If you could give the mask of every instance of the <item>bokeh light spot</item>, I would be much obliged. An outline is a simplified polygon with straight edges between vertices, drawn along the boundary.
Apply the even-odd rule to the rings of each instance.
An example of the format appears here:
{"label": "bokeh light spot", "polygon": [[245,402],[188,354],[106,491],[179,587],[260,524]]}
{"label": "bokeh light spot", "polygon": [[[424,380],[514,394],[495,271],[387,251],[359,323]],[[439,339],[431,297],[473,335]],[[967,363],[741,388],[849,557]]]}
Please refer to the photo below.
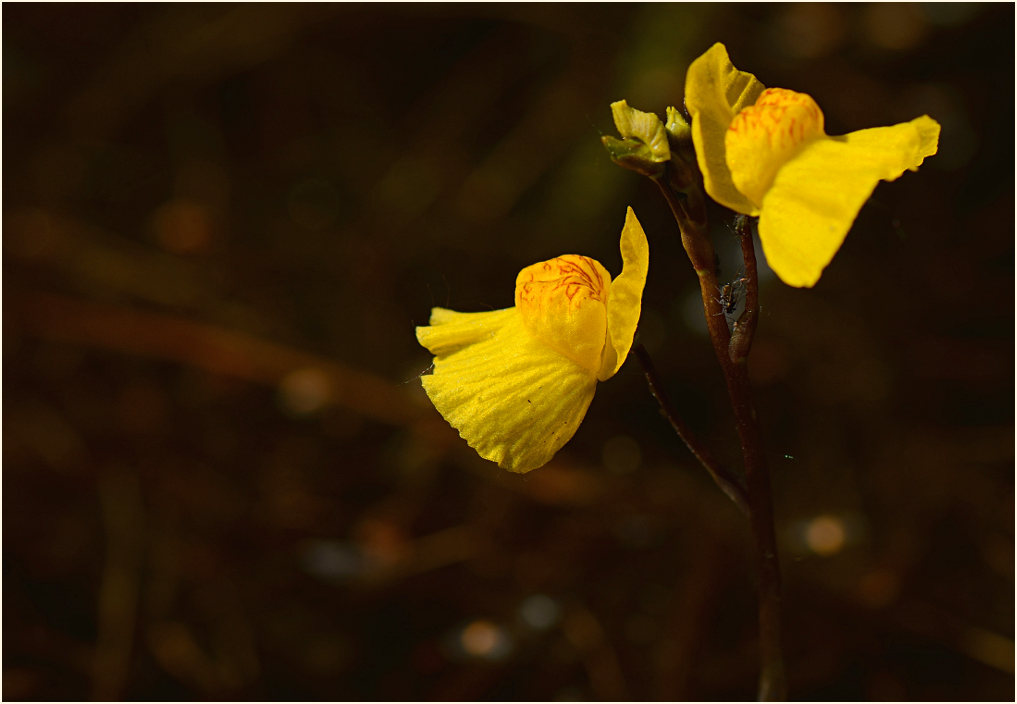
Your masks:
{"label": "bokeh light spot", "polygon": [[846,532],[844,524],[840,518],[830,515],[822,515],[813,519],[807,524],[805,536],[808,547],[816,554],[822,556],[831,556],[837,553],[844,547],[846,540]]}
{"label": "bokeh light spot", "polygon": [[465,653],[471,656],[490,659],[498,659],[507,655],[510,650],[510,644],[507,634],[499,627],[490,621],[478,620],[467,625],[460,634],[460,643]]}
{"label": "bokeh light spot", "polygon": [[360,576],[365,570],[366,562],[363,555],[353,545],[337,541],[323,540],[309,542],[300,552],[300,562],[303,569],[309,574],[328,581],[341,582]]}
{"label": "bokeh light spot", "polygon": [[320,410],[327,404],[331,397],[331,384],[329,378],[322,370],[312,367],[308,367],[295,370],[285,375],[280,383],[279,389],[280,403],[286,411],[297,416],[309,415]]}
{"label": "bokeh light spot", "polygon": [[519,616],[527,626],[535,630],[545,630],[555,625],[560,617],[560,608],[554,600],[544,594],[536,594],[525,599],[519,608]]}

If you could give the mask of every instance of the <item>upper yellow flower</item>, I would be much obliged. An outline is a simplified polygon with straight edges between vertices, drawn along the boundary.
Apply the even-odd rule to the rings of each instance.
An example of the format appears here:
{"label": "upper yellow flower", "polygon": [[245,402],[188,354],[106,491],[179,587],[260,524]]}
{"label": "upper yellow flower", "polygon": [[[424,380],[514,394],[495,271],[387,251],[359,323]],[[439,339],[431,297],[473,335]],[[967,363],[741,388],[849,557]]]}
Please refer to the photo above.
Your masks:
{"label": "upper yellow flower", "polygon": [[686,105],[692,117],[692,137],[707,193],[721,204],[746,215],[759,216],[759,234],[768,263],[783,281],[794,286],[813,286],[842,243],[857,214],[880,180],[893,181],[907,169],[916,170],[926,157],[937,153],[940,125],[927,115],[894,126],[869,129],[833,137],[825,135],[823,114],[811,96],[784,89],[767,89],[751,74],[735,69],[723,44],[717,43],[690,65],[686,82]]}
{"label": "upper yellow flower", "polygon": [[641,308],[641,297],[648,270],[648,243],[637,218],[629,207],[621,236],[622,272],[614,281],[599,262],[580,255],[565,255],[524,268],[516,278],[515,307],[488,312],[464,313],[433,307],[429,325],[415,328],[418,341],[435,355],[433,374],[422,377],[423,387],[438,411],[482,457],[520,474],[544,465],[575,433],[593,397],[597,381],[605,381],[618,371],[630,351]]}

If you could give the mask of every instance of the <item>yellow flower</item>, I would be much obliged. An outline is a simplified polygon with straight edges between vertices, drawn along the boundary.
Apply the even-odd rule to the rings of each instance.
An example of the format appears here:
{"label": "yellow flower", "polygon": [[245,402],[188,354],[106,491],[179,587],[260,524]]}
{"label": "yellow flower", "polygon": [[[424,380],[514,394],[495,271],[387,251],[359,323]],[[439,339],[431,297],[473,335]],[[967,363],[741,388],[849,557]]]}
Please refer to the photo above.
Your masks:
{"label": "yellow flower", "polygon": [[574,435],[593,397],[596,384],[615,375],[629,353],[640,314],[641,297],[648,270],[648,243],[637,218],[629,207],[621,236],[622,272],[615,280],[598,261],[580,255],[565,255],[524,268],[516,278],[515,307],[488,312],[464,313],[433,307],[429,326],[416,327],[417,341],[435,355],[433,374],[422,377],[423,388],[439,412],[481,456],[513,472],[524,473],[544,465]]}
{"label": "yellow flower", "polygon": [[868,129],[832,137],[825,134],[823,114],[811,96],[784,89],[767,89],[751,74],[737,70],[730,62],[725,45],[717,43],[690,65],[686,82],[686,105],[692,117],[692,136],[707,192],[716,201],[740,213],[759,217],[759,234],[768,263],[784,282],[798,287],[813,286],[842,243],[857,214],[880,180],[893,181],[907,169],[916,170],[926,157],[937,153],[940,125],[927,115],[893,126]]}

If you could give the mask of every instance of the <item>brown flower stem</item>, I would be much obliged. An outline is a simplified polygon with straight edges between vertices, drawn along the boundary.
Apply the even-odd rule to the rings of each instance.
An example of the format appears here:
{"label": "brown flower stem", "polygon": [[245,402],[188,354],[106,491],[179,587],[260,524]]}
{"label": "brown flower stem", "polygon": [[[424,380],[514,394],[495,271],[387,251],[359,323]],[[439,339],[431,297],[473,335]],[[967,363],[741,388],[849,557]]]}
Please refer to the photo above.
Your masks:
{"label": "brown flower stem", "polygon": [[684,246],[699,279],[706,321],[715,352],[724,375],[739,437],[744,461],[750,524],[756,549],[756,567],[759,584],[760,672],[758,697],[765,701],[786,699],[786,683],[782,656],[780,608],[781,600],[779,563],[774,530],[771,490],[756,410],[753,403],[746,362],[758,316],[758,282],[753,245],[746,220],[739,221],[739,234],[742,247],[747,292],[745,311],[734,327],[734,335],[729,331],[723,308],[718,298],[714,251],[706,232],[705,208],[700,190],[694,188],[683,198],[674,192],[663,179],[654,179],[667,201],[678,224]]}
{"label": "brown flower stem", "polygon": [[748,492],[750,522],[756,546],[756,564],[759,583],[759,612],[761,668],[758,696],[763,702],[786,699],[786,686],[781,647],[781,592],[779,562],[774,529],[770,481],[763,451],[757,415],[751,396],[751,389],[744,357],[725,371],[743,454]]}
{"label": "brown flower stem", "polygon": [[[759,576],[760,600],[759,614],[762,670],[759,685],[758,699],[765,701],[786,699],[786,682],[781,649],[781,621],[780,616],[781,594],[779,563],[773,521],[772,498],[769,475],[761,440],[758,419],[752,399],[747,362],[758,318],[758,276],[750,220],[740,215],[735,221],[742,252],[746,290],[744,311],[734,326],[729,348],[729,358],[733,368],[734,392],[729,379],[729,389],[741,438],[748,485],[752,528],[757,547],[757,568]],[[736,397],[743,400],[739,403],[735,402]]]}
{"label": "brown flower stem", "polygon": [[657,401],[663,414],[677,434],[693,455],[707,471],[715,482],[743,513],[748,515],[749,511],[747,492],[744,481],[738,476],[731,473],[714,459],[706,447],[702,445],[689,428],[675,411],[660,381],[650,357],[644,346],[640,344],[634,347],[633,351],[644,371],[651,393]]}
{"label": "brown flower stem", "polygon": [[758,280],[755,254],[750,222],[747,216],[739,215],[736,220],[736,230],[739,237],[743,259],[744,273],[742,278],[746,286],[745,302],[742,314],[734,324],[729,346],[729,356],[732,363],[738,364],[746,360],[750,351],[758,317]]}
{"label": "brown flower stem", "polygon": [[[700,194],[681,199],[663,179],[654,179],[667,201],[678,224],[683,246],[689,257],[699,280],[706,322],[716,354],[727,358],[730,334],[722,305],[718,297],[719,293],[716,275],[716,262],[715,253],[711,243],[705,235],[706,220],[705,207]],[[700,193],[696,189],[693,194]]]}

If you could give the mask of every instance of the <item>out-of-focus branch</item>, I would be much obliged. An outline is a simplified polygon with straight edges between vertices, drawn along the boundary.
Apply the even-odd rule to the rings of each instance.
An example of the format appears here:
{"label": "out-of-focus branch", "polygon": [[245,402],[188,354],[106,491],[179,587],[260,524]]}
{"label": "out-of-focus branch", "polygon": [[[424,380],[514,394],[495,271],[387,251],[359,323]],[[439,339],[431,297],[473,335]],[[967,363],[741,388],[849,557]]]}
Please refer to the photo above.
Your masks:
{"label": "out-of-focus branch", "polygon": [[324,358],[238,332],[164,313],[133,310],[79,300],[49,293],[18,292],[8,296],[6,310],[21,329],[41,338],[94,346],[119,352],[181,363],[215,373],[273,386],[279,385],[289,374],[311,368],[322,376],[327,402],[339,404],[367,418],[388,424],[401,425],[423,420],[424,406],[416,406],[409,395],[384,379]]}

